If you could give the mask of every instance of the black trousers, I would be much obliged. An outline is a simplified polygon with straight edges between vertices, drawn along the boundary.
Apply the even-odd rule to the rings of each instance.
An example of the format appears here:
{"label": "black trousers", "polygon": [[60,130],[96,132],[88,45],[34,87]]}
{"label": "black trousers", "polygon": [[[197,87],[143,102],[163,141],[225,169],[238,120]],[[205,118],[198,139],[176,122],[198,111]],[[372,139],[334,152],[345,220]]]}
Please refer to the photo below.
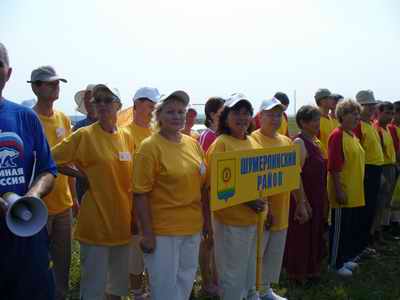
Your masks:
{"label": "black trousers", "polygon": [[357,255],[361,253],[368,245],[369,238],[371,229],[373,224],[376,212],[377,205],[382,171],[382,167],[373,165],[365,165],[364,187],[365,201],[365,206],[357,209],[353,217],[359,221],[354,224],[355,228],[354,237],[357,243],[354,254]]}
{"label": "black trousers", "polygon": [[331,208],[331,216],[330,239],[329,238],[330,246],[330,256],[329,263],[332,268],[337,269],[341,268],[345,262],[349,261],[353,259],[357,243],[353,237],[354,233],[354,225],[356,222],[353,216],[358,214],[357,210],[360,208]]}

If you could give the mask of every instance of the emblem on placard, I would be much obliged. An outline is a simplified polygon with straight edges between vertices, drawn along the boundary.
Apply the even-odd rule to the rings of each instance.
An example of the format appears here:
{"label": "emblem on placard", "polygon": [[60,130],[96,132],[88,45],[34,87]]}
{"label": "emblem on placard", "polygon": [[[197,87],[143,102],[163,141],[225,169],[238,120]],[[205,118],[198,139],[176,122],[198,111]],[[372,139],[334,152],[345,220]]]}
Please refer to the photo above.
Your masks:
{"label": "emblem on placard", "polygon": [[223,200],[226,202],[235,195],[235,188],[236,178],[235,174],[236,160],[234,159],[230,159],[228,160],[224,160],[218,161],[217,169],[218,171],[218,178],[217,195],[219,200]]}

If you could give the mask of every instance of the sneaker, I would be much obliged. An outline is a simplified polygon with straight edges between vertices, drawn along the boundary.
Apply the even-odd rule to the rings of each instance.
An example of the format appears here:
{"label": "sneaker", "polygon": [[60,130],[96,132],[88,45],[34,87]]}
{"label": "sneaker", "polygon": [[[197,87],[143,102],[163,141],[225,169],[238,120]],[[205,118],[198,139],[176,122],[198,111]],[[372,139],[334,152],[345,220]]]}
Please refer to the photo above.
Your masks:
{"label": "sneaker", "polygon": [[336,274],[340,276],[340,277],[347,278],[351,277],[353,273],[352,272],[352,271],[347,268],[344,265],[343,267],[337,270],[336,269]]}
{"label": "sneaker", "polygon": [[287,300],[287,298],[282,297],[274,293],[272,289],[270,288],[267,293],[267,294],[261,297],[261,300]]}
{"label": "sneaker", "polygon": [[151,300],[150,295],[149,293],[143,292],[139,293],[132,291],[130,291],[130,299],[133,300]]}
{"label": "sneaker", "polygon": [[345,263],[344,264],[343,266],[351,271],[353,271],[359,267],[359,264],[355,262],[351,261],[349,261]]}

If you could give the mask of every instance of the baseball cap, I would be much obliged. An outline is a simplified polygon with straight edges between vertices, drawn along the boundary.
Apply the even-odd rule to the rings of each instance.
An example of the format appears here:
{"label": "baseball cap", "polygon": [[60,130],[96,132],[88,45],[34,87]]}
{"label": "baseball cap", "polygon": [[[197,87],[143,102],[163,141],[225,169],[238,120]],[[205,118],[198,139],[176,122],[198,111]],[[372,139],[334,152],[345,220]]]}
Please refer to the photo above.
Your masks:
{"label": "baseball cap", "polygon": [[5,45],[0,42],[0,61],[7,65],[8,67],[9,65],[9,59],[8,52],[5,46]]}
{"label": "baseball cap", "polygon": [[98,84],[94,86],[93,91],[93,96],[91,100],[93,102],[95,99],[96,93],[100,90],[104,89],[107,90],[113,95],[115,101],[116,100],[117,102],[121,102],[120,98],[120,94],[118,89],[112,87],[107,84]]}
{"label": "baseball cap", "polygon": [[169,94],[163,95],[160,98],[160,103],[164,103],[168,101],[168,100],[172,98],[176,99],[180,101],[185,105],[187,106],[189,104],[190,100],[189,95],[185,92],[181,90],[177,90]]}
{"label": "baseball cap", "polygon": [[356,99],[358,103],[362,105],[371,104],[378,104],[377,100],[375,99],[374,94],[372,90],[360,90],[356,95]]}
{"label": "baseball cap", "polygon": [[[84,99],[85,93],[88,91],[92,91],[93,93],[93,90],[96,85],[94,84],[88,84],[86,88],[86,89],[78,91],[75,95],[74,98],[75,102],[77,105],[77,106],[76,110],[81,113],[86,115],[87,113],[84,103]],[[92,101],[92,100],[93,99],[89,100]]]}
{"label": "baseball cap", "polygon": [[33,83],[39,81],[47,82],[56,81],[58,80],[66,83],[68,81],[67,80],[57,75],[56,71],[55,70],[52,66],[42,66],[32,71],[31,76],[31,80],[27,81],[29,83]]}
{"label": "baseball cap", "polygon": [[247,102],[248,106],[249,104],[251,108],[252,106],[252,105],[250,101],[244,94],[240,93],[235,93],[233,94],[227,98],[224,104],[224,106],[231,108],[235,106],[238,103],[242,101],[243,101]]}
{"label": "baseball cap", "polygon": [[325,88],[320,88],[322,89],[318,89],[314,96],[315,100],[318,101],[319,101],[326,98],[332,97],[332,93],[330,92],[331,91]]}
{"label": "baseball cap", "polygon": [[147,87],[142,87],[137,90],[133,98],[133,102],[135,102],[140,99],[147,99],[155,103],[159,102],[161,96],[157,88]]}
{"label": "baseball cap", "polygon": [[285,107],[277,98],[273,97],[272,98],[263,100],[260,106],[259,111],[265,111],[270,110],[276,107],[281,107],[283,111],[284,109],[285,111]]}
{"label": "baseball cap", "polygon": [[339,101],[345,98],[343,96],[339,94],[333,93],[331,96],[334,100],[338,102]]}
{"label": "baseball cap", "polygon": [[[277,92],[274,96],[274,98],[278,99],[282,104],[284,103],[289,103],[290,101],[289,102],[289,98],[286,93],[281,92]],[[287,104],[283,104],[285,105]]]}

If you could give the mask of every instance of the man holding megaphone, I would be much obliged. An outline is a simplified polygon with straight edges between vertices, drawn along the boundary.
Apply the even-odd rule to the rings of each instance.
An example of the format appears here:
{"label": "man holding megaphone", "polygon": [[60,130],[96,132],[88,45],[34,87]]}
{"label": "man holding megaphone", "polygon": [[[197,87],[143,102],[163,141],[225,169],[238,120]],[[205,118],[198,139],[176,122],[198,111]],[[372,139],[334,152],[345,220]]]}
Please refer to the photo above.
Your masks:
{"label": "man holding megaphone", "polygon": [[12,70],[9,65],[8,53],[4,45],[0,42],[0,195],[2,199],[0,209],[0,299],[13,300],[29,299],[40,300],[54,300],[54,280],[52,271],[49,263],[47,231],[43,221],[47,221],[47,211],[41,207],[41,199],[52,190],[56,173],[56,167],[51,157],[49,147],[38,118],[32,110],[4,99],[2,93],[6,83],[10,77]]}

